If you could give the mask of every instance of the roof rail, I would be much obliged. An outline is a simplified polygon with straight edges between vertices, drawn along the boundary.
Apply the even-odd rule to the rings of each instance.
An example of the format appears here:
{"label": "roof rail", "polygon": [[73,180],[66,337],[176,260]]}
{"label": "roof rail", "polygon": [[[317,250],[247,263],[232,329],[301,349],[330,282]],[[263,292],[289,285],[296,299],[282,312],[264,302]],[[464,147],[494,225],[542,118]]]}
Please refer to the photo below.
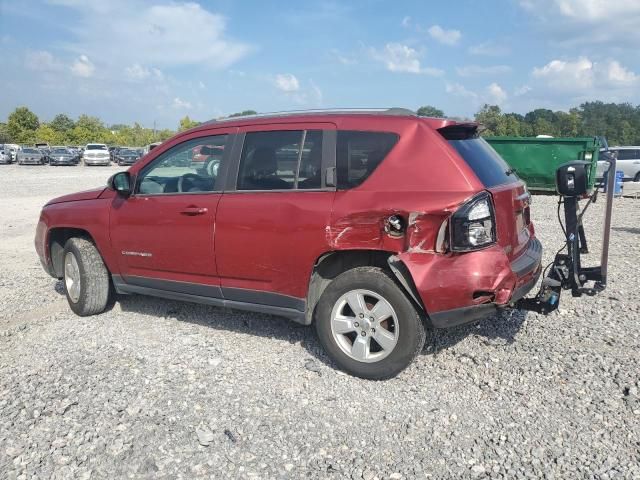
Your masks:
{"label": "roof rail", "polygon": [[225,122],[255,118],[260,118],[283,117],[301,115],[330,114],[373,114],[386,115],[409,116],[416,116],[416,112],[403,108],[393,107],[391,108],[344,108],[322,109],[296,110],[275,112],[261,113],[256,114],[230,117],[224,117],[217,119],[213,119],[202,124]]}

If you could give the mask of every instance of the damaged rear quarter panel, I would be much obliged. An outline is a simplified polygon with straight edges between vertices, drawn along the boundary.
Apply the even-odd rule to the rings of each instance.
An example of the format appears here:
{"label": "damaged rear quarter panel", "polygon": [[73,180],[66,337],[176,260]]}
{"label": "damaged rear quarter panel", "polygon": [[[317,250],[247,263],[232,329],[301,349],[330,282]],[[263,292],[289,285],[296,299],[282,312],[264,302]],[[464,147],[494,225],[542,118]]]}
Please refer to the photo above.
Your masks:
{"label": "damaged rear quarter panel", "polygon": [[[412,121],[391,131],[400,135],[400,139],[379,167],[375,169],[364,183],[355,188],[336,192],[330,226],[327,230],[327,243],[333,249],[380,249],[393,252],[412,251],[433,251],[439,227],[453,209],[483,187],[469,170],[460,166],[441,136],[425,123]],[[404,237],[395,238],[385,233],[385,223],[390,215],[401,215],[407,228]],[[380,125],[380,131],[390,131],[385,125]],[[339,127],[349,129],[350,125],[346,124]]]}

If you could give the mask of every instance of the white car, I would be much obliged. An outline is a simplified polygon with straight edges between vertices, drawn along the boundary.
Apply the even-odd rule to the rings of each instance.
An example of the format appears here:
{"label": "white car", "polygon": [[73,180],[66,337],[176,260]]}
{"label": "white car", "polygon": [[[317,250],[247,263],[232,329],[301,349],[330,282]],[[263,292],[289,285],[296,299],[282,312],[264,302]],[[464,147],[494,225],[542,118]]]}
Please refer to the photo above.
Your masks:
{"label": "white car", "polygon": [[100,165],[109,166],[111,162],[110,153],[106,144],[91,143],[86,145],[82,157],[83,162],[85,166],[96,165]]}
{"label": "white car", "polygon": [[[640,146],[626,146],[622,147],[609,147],[610,152],[617,152],[616,170],[624,172],[624,180],[631,180],[636,182],[640,182]],[[601,179],[609,163],[602,161],[598,161],[596,177]]]}
{"label": "white car", "polygon": [[21,146],[16,144],[5,144],[5,150],[7,150],[8,149],[11,155],[11,158],[14,163],[16,161],[17,153],[21,150]]}

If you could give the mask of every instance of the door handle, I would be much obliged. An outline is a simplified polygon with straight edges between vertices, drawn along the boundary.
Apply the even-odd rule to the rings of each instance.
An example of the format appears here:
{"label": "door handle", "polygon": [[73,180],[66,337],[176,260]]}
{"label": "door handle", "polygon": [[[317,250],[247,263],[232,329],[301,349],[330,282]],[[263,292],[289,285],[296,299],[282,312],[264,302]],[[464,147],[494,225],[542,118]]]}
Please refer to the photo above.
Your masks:
{"label": "door handle", "polygon": [[183,210],[180,213],[184,215],[193,216],[206,214],[209,210],[205,207],[201,207],[192,206],[188,207],[187,207]]}

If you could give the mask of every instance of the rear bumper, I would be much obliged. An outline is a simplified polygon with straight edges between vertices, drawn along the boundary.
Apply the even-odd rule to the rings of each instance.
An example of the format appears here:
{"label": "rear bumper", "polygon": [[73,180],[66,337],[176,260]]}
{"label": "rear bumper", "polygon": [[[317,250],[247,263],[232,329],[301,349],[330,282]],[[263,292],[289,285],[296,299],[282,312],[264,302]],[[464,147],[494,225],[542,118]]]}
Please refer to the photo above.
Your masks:
{"label": "rear bumper", "polygon": [[507,307],[526,295],[536,284],[541,273],[542,247],[539,241],[533,236],[522,254],[510,262],[502,249],[497,246],[483,250],[455,256],[428,256],[422,258],[411,256],[401,258],[411,273],[418,293],[421,298],[431,324],[436,328],[446,328],[468,323],[491,316],[500,308]]}
{"label": "rear bumper", "polygon": [[[492,302],[484,304],[470,306],[433,313],[429,317],[434,328],[449,328],[477,321],[491,316],[496,313],[499,309],[506,307]],[[514,290],[509,302],[511,304],[519,300],[528,294],[535,286],[541,274],[541,268],[538,268],[530,279]]]}

